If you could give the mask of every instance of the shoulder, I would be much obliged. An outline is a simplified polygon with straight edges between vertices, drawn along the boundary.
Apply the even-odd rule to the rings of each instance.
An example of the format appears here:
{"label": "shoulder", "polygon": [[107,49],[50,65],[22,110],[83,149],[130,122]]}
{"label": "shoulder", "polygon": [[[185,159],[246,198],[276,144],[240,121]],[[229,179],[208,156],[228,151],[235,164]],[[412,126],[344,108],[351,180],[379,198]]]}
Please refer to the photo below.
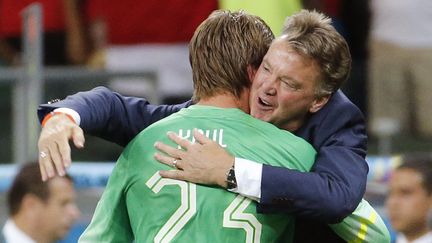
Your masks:
{"label": "shoulder", "polygon": [[349,100],[341,90],[339,90],[333,94],[329,101],[317,114],[322,113],[339,113],[341,112],[358,116],[363,116],[362,113],[358,107]]}
{"label": "shoulder", "polygon": [[326,105],[320,110],[316,113],[312,115],[307,123],[312,123],[317,122],[322,123],[330,123],[334,126],[338,124],[344,124],[348,122],[354,122],[352,121],[360,122],[364,122],[364,117],[362,113],[358,107],[354,104],[344,95],[342,91],[339,90],[335,93],[334,93]]}
{"label": "shoulder", "polygon": [[359,108],[355,105],[344,95],[342,91],[339,90],[335,93],[334,93],[326,105],[320,110],[309,117],[305,123],[296,133],[297,134],[313,144],[313,146],[318,150],[330,137],[339,138],[359,138],[363,141],[366,137],[366,126],[364,117]]}
{"label": "shoulder", "polygon": [[279,147],[289,151],[296,152],[304,153],[315,154],[315,150],[311,144],[303,138],[298,136],[291,132],[286,130],[281,129],[268,122],[265,122],[247,115],[250,120],[248,124],[253,125],[253,129],[258,129],[262,134],[262,138],[265,138],[270,144],[274,144],[275,141],[278,141]]}

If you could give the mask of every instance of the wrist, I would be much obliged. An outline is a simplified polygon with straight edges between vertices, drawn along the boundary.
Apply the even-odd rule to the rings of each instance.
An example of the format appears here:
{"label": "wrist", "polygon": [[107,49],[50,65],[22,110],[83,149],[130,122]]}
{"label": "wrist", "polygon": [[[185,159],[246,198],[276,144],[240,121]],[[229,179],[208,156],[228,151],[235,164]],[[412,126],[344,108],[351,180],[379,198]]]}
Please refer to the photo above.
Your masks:
{"label": "wrist", "polygon": [[71,121],[76,124],[76,122],[72,116],[68,114],[62,112],[54,111],[49,113],[44,117],[44,118],[41,123],[41,126],[44,127],[45,125],[49,120],[55,116],[59,116],[60,115],[66,117]]}
{"label": "wrist", "polygon": [[229,169],[226,174],[226,180],[225,178],[226,184],[226,189],[229,190],[233,190],[237,188],[237,182],[235,172],[234,163]]}
{"label": "wrist", "polygon": [[223,170],[223,180],[222,180],[220,185],[224,188],[229,190],[234,188],[237,186],[236,181],[234,168],[235,166],[235,159],[233,156],[229,156],[229,159],[225,160],[230,162],[228,163],[226,163]]}
{"label": "wrist", "polygon": [[[216,184],[222,188],[226,189],[228,185],[226,178],[227,178],[227,172],[229,171],[230,167],[227,168],[223,167],[225,168],[221,168],[219,172],[217,174],[217,179],[216,177],[214,181],[216,182]],[[215,174],[216,176],[216,173]]]}

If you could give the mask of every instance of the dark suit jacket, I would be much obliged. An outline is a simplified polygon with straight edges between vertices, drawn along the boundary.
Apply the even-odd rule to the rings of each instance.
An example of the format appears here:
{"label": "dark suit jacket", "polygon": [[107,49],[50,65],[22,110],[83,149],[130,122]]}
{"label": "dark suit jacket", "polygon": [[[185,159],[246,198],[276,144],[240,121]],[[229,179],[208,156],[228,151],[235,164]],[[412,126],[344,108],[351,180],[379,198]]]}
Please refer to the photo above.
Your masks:
{"label": "dark suit jacket", "polygon": [[[321,110],[309,117],[306,123],[295,133],[311,143],[318,152],[317,158],[313,168],[313,173],[301,173],[297,171],[284,168],[268,166],[263,167],[261,191],[261,201],[256,210],[263,213],[293,213],[301,219],[297,225],[301,229],[303,220],[312,219],[325,231],[329,230],[324,223],[335,223],[340,221],[354,210],[360,201],[365,191],[368,168],[365,158],[366,154],[367,140],[364,118],[358,108],[350,102],[342,92],[338,90]],[[81,115],[81,126],[86,133],[98,136],[124,146],[130,141],[143,129],[152,123],[191,104],[190,101],[177,105],[151,105],[145,99],[130,97],[124,97],[104,87],[98,87],[93,90],[76,94],[56,103],[39,105],[38,114],[40,121],[50,111],[59,107],[67,107],[73,109]],[[308,226],[304,236],[320,236],[319,241],[323,240],[319,233]]]}

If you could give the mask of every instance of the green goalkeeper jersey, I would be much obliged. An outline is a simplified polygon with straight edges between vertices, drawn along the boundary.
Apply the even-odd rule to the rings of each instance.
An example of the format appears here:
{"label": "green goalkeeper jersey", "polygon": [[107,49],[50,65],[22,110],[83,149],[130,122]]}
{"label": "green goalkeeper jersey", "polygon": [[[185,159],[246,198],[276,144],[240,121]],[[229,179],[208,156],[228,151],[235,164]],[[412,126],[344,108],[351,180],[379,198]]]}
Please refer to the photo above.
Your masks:
{"label": "green goalkeeper jersey", "polygon": [[[253,118],[238,109],[225,109],[195,105],[170,116],[150,126],[139,134],[125,149],[118,160],[90,224],[81,237],[80,242],[160,242],[213,242],[217,243],[236,242],[290,242],[294,225],[294,218],[286,214],[256,214],[256,202],[239,195],[232,193],[220,188],[198,185],[182,181],[160,178],[158,170],[173,169],[158,162],[152,158],[156,151],[153,146],[157,140],[173,145],[166,135],[168,131],[173,131],[185,138],[192,140],[192,130],[197,127],[207,136],[220,144],[237,157],[264,162],[271,165],[285,167],[302,171],[309,171],[314,162],[316,152],[310,144],[289,132],[281,130],[270,124]],[[282,234],[287,238],[281,239]]]}
{"label": "green goalkeeper jersey", "polygon": [[[219,188],[202,186],[186,182],[160,178],[157,171],[170,168],[153,160],[153,144],[156,140],[170,144],[166,137],[167,131],[174,131],[183,137],[192,140],[192,128],[199,128],[206,136],[211,138],[236,156],[256,161],[263,161],[267,164],[305,171],[309,170],[314,160],[315,150],[306,142],[288,132],[280,130],[270,124],[254,119],[237,109],[224,109],[202,106],[191,106],[151,126],[139,134],[125,149],[118,161],[104,193],[98,205],[92,221],[79,242],[130,242],[134,239],[139,242],[290,242],[293,234],[293,224],[292,217],[286,214],[276,215],[255,214],[255,202]],[[354,212],[340,223],[330,225],[334,232],[348,242],[356,242],[385,243],[390,241],[389,233],[382,219],[366,200],[362,200]],[[284,238],[278,238],[284,230]]]}

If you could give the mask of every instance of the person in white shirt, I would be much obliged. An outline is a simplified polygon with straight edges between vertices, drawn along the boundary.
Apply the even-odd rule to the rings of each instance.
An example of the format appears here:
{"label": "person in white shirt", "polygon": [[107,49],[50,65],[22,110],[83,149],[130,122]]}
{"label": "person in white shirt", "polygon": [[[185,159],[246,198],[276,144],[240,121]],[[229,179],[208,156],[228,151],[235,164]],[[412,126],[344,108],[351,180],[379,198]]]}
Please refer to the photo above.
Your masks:
{"label": "person in white shirt", "polygon": [[396,243],[432,243],[432,227],[428,225],[432,211],[432,154],[412,154],[404,156],[402,164],[394,170],[391,176],[389,184],[389,193],[386,202],[386,206],[392,227],[398,232],[396,239]]}
{"label": "person in white shirt", "polygon": [[7,200],[9,211],[9,218],[5,224],[2,231],[4,240],[8,243],[50,243],[55,242],[65,237],[73,224],[80,215],[80,212],[76,204],[76,195],[71,177],[67,175],[63,177],[56,176],[45,182],[41,180],[38,163],[28,163],[22,167],[16,176],[8,192]]}
{"label": "person in white shirt", "polygon": [[371,2],[372,22],[370,35],[369,52],[370,57],[368,87],[368,119],[369,135],[381,136],[387,133],[397,133],[420,136],[432,137],[432,124],[430,120],[432,97],[430,93],[432,89],[431,75],[432,53],[432,0],[377,0]]}

